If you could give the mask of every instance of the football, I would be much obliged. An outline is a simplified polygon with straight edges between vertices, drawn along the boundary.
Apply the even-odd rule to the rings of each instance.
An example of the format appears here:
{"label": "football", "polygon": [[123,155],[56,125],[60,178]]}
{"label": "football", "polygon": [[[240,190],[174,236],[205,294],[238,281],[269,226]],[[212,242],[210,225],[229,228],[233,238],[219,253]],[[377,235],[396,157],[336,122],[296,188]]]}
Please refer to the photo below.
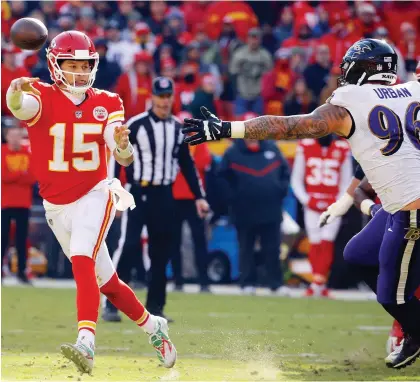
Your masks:
{"label": "football", "polygon": [[13,43],[18,47],[25,50],[39,50],[47,40],[48,32],[46,26],[40,21],[34,18],[21,18],[15,22],[12,26],[11,31],[11,38]]}

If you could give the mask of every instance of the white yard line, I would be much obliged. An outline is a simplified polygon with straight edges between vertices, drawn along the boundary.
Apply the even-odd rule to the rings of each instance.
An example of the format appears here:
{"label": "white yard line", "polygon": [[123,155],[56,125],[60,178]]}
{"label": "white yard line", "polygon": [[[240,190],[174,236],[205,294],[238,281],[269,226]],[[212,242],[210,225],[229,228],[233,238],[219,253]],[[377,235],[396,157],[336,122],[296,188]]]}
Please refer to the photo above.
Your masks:
{"label": "white yard line", "polygon": [[390,330],[390,326],[357,326],[357,329],[361,331],[376,332],[389,332]]}
{"label": "white yard line", "polygon": [[[331,290],[331,298],[337,300],[360,301],[367,301],[375,299],[375,295],[371,292],[355,290]],[[74,280],[39,279],[35,279],[33,282],[34,286],[40,288],[63,289],[74,289],[75,285]],[[212,285],[211,288],[212,293],[219,295],[241,295],[241,289],[236,285]],[[196,294],[200,292],[199,284],[188,284],[184,286],[184,293],[191,294]],[[256,296],[277,297],[281,297],[275,294],[274,294],[267,288],[256,288]],[[16,278],[12,277],[8,277],[3,280],[3,287],[12,286],[26,287],[19,284]],[[290,288],[290,293],[287,295],[292,298],[304,298],[304,289],[300,289]],[[174,287],[172,283],[168,283],[167,291],[172,292]]]}

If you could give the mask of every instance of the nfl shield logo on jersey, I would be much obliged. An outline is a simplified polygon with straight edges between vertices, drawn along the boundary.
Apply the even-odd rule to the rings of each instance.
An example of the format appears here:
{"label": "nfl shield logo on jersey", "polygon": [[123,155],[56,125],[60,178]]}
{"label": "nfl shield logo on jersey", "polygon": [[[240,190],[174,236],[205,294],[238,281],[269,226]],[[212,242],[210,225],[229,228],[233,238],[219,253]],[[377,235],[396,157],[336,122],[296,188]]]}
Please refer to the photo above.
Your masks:
{"label": "nfl shield logo on jersey", "polygon": [[93,113],[94,118],[99,121],[104,121],[107,119],[108,115],[108,113],[104,106],[98,106],[94,108]]}
{"label": "nfl shield logo on jersey", "polygon": [[82,118],[82,111],[79,110],[75,112],[75,117],[78,119]]}

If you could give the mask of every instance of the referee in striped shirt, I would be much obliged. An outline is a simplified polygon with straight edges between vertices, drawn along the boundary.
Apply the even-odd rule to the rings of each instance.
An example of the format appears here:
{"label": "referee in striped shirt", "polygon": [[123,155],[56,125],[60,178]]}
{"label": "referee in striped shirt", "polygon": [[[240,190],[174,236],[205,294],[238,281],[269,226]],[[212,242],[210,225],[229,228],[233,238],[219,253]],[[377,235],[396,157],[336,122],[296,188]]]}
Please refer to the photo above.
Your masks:
{"label": "referee in striped shirt", "polygon": [[[174,85],[171,79],[164,77],[159,77],[153,80],[152,89],[152,109],[131,118],[127,123],[130,133],[130,140],[134,148],[134,164],[126,168],[127,188],[135,198],[136,208],[131,211],[125,211],[121,219],[121,235],[117,249],[112,256],[120,278],[128,284],[131,270],[136,262],[142,261],[140,237],[143,225],[147,226],[149,242],[148,242],[151,264],[146,307],[151,314],[164,316],[163,311],[166,300],[166,268],[172,251],[175,214],[175,205],[172,193],[172,185],[180,168],[191,190],[195,196],[198,215],[204,218],[209,209],[202,186],[187,144],[183,143],[182,123],[171,114],[174,97]],[[111,303],[107,302],[103,317],[107,321],[120,321],[120,316]],[[114,177],[119,177],[120,167],[116,162],[110,165],[110,171],[114,171]]]}

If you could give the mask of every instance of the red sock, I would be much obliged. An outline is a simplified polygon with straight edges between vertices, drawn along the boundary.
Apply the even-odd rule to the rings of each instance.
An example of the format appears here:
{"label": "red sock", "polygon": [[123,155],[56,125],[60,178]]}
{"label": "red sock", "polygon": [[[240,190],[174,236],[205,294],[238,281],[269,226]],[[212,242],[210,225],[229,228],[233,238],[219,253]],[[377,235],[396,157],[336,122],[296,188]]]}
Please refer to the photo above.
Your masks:
{"label": "red sock", "polygon": [[324,284],[325,282],[322,277],[320,273],[320,258],[322,254],[321,251],[321,243],[311,243],[310,250],[308,255],[310,263],[312,268],[313,282],[317,284]]}
{"label": "red sock", "polygon": [[101,293],[103,293],[116,308],[125,314],[139,326],[144,326],[149,317],[149,314],[141,302],[137,298],[133,290],[128,285],[118,278],[117,273],[114,273],[110,280],[100,288]]}
{"label": "red sock", "polygon": [[327,280],[329,275],[334,256],[334,243],[329,241],[323,241],[321,243],[319,261],[319,268],[318,270],[321,275],[324,276],[325,280]]}
{"label": "red sock", "polygon": [[397,320],[394,320],[391,331],[390,335],[394,337],[402,338],[404,336],[402,328],[400,324]]}
{"label": "red sock", "polygon": [[420,286],[415,292],[415,294],[414,294],[416,298],[418,298],[420,301]]}
{"label": "red sock", "polygon": [[72,268],[77,290],[77,295],[76,300],[77,304],[78,330],[87,329],[95,334],[100,301],[100,294],[95,271],[95,263],[93,259],[82,255],[78,255],[71,258],[72,264]]}

